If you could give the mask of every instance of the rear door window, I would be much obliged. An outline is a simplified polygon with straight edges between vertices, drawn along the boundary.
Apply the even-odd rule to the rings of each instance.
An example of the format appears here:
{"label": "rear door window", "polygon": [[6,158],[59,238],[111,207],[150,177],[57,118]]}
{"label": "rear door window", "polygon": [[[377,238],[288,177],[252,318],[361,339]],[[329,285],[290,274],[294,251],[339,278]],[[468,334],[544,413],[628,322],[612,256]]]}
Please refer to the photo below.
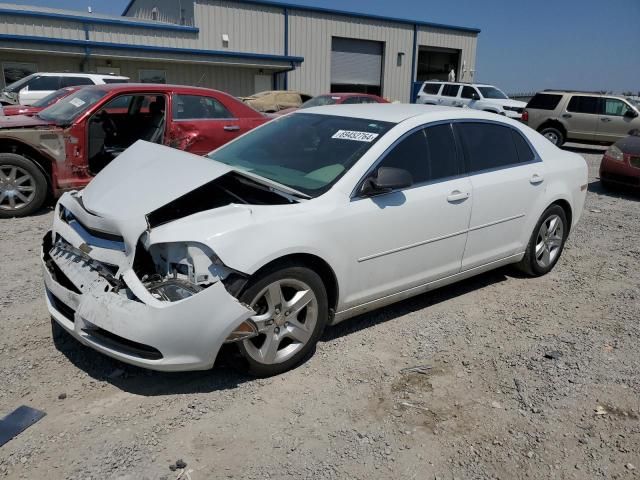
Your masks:
{"label": "rear door window", "polygon": [[492,123],[476,122],[470,123],[456,123],[455,127],[459,134],[468,169],[472,174],[488,170],[507,167],[521,163],[513,137],[512,128]]}
{"label": "rear door window", "polygon": [[567,111],[575,113],[592,114],[599,114],[599,98],[590,96],[573,96],[569,102],[567,107]]}
{"label": "rear door window", "polygon": [[94,85],[94,82],[90,78],[84,77],[62,77],[61,88],[74,86],[87,85]]}
{"label": "rear door window", "polygon": [[423,88],[423,92],[426,94],[430,94],[435,95],[436,93],[437,95],[440,90],[441,84],[430,83],[426,83]]}
{"label": "rear door window", "polygon": [[529,101],[526,108],[536,109],[543,110],[554,110],[562,98],[562,95],[558,94],[552,94],[538,93]]}
{"label": "rear door window", "polygon": [[455,97],[460,89],[460,85],[445,84],[442,93],[443,96]]}
{"label": "rear door window", "polygon": [[60,77],[56,76],[41,76],[32,80],[28,83],[29,91],[54,91],[60,89]]}
{"label": "rear door window", "polygon": [[231,118],[234,116],[218,101],[211,97],[195,95],[175,95],[173,99],[173,111],[172,115],[174,120],[197,119],[220,119]]}
{"label": "rear door window", "polygon": [[462,90],[461,95],[462,98],[471,99],[473,98],[474,94],[478,95],[476,90],[472,87],[468,86],[464,86]]}

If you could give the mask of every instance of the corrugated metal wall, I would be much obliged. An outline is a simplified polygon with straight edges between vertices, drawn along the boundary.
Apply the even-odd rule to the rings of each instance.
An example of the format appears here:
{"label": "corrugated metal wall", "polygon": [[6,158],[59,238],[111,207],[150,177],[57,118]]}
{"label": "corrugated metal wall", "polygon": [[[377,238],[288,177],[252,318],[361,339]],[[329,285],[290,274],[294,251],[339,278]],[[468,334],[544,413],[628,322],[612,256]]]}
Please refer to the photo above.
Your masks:
{"label": "corrugated metal wall", "polygon": [[[314,95],[328,92],[331,84],[331,45],[333,36],[384,42],[384,51],[382,85],[382,95],[392,100],[406,102],[410,101],[411,69],[411,60],[413,45],[413,29],[411,25],[341,16],[314,12],[292,10],[289,14],[289,55],[304,56],[306,61],[294,71],[289,73],[289,88],[306,92]],[[403,64],[398,67],[397,58],[399,52],[404,52]]]}
{"label": "corrugated metal wall", "polygon": [[[195,2],[196,26],[200,28],[198,47],[216,50],[229,50],[239,52],[261,53],[282,55],[284,51],[284,16],[282,8],[278,8],[228,1],[209,0]],[[222,34],[229,34],[229,42],[228,46],[223,45]]]}
{"label": "corrugated metal wall", "polygon": [[[193,26],[194,22],[194,4],[193,0],[137,0],[131,7],[127,13],[127,17],[134,17],[147,20],[156,20],[164,22]],[[156,7],[158,11],[158,17],[154,18],[153,10]],[[185,20],[181,23],[181,16]]]}
{"label": "corrugated metal wall", "polygon": [[475,66],[477,39],[477,34],[469,32],[456,31],[438,28],[419,26],[417,39],[418,47],[440,47],[461,50],[461,56],[460,63],[466,62],[466,72],[461,76],[462,72],[456,72],[457,81],[472,82],[475,80],[471,75],[471,70],[475,70]]}
{"label": "corrugated metal wall", "polygon": [[31,35],[42,36],[65,39],[84,40],[85,36],[82,27],[78,22],[34,17],[23,17],[12,15],[0,15],[0,34],[19,35]]}

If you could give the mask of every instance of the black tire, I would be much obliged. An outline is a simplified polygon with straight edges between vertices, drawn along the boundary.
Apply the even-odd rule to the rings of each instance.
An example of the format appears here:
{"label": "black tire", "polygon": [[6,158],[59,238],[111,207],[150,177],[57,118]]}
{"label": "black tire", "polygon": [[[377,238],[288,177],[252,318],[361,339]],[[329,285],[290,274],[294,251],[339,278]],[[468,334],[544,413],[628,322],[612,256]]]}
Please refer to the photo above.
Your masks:
{"label": "black tire", "polygon": [[[558,261],[562,253],[569,232],[570,226],[568,225],[566,213],[559,205],[552,205],[545,210],[535,227],[528,243],[524,257],[516,266],[522,271],[531,276],[535,277],[544,275],[551,271]],[[536,247],[540,231],[543,223],[555,216],[559,217],[562,223],[562,239],[556,255],[549,265],[544,266],[540,264],[536,257]]]}
{"label": "black tire", "polygon": [[317,317],[315,325],[309,338],[299,351],[290,358],[281,362],[268,364],[256,361],[249,352],[246,342],[260,342],[260,337],[237,343],[239,349],[247,364],[243,366],[252,376],[267,377],[280,374],[297,366],[315,351],[315,347],[327,324],[329,316],[328,299],[325,286],[319,275],[313,271],[303,266],[285,265],[275,269],[271,269],[250,280],[239,298],[241,302],[251,305],[265,288],[275,282],[291,280],[303,282],[312,290],[315,295],[317,307]]}
{"label": "black tire", "polygon": [[[48,186],[46,177],[37,165],[32,161],[20,155],[11,153],[0,153],[0,171],[10,171],[13,167],[26,172],[30,177],[29,184],[34,190],[34,194],[32,198],[22,206],[11,207],[8,196],[2,196],[2,191],[3,185],[0,183],[0,210],[0,218],[8,218],[28,216],[38,210],[46,200],[48,192]],[[26,185],[19,185],[23,187]]]}
{"label": "black tire", "polygon": [[562,146],[565,142],[565,138],[563,133],[557,128],[553,127],[546,127],[541,129],[539,133],[541,134],[555,145],[558,147]]}

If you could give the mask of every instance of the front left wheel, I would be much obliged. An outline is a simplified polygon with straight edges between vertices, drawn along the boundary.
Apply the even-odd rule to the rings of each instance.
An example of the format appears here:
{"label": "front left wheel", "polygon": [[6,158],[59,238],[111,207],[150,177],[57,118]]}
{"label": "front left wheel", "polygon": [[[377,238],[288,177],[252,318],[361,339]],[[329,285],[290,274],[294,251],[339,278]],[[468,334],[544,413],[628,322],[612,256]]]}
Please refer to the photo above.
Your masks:
{"label": "front left wheel", "polygon": [[46,178],[40,169],[30,160],[20,155],[12,153],[0,153],[0,218],[22,217],[32,214],[40,208],[46,199],[48,190]]}
{"label": "front left wheel", "polygon": [[258,326],[259,335],[239,343],[240,351],[248,364],[249,372],[257,376],[264,377],[280,374],[297,366],[312,352],[328,321],[329,310],[326,289],[319,275],[306,267],[298,266],[292,266],[266,272],[251,282],[240,297],[240,301],[250,306],[257,313],[250,319]]}

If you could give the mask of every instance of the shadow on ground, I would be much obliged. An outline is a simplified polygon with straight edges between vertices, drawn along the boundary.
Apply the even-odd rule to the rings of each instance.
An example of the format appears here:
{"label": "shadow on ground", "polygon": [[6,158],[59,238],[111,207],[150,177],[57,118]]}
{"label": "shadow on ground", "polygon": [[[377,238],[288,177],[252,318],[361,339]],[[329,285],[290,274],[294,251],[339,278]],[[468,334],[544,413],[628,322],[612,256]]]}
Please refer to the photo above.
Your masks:
{"label": "shadow on ground", "polygon": [[594,180],[588,184],[588,190],[589,192],[616,198],[632,201],[640,201],[640,189],[633,189],[632,187],[618,186],[604,187],[600,180]]}
{"label": "shadow on ground", "polygon": [[[242,372],[235,366],[240,359],[232,348],[222,351],[213,370],[190,372],[157,372],[129,365],[99,353],[68,336],[56,346],[75,367],[79,368],[98,381],[105,381],[124,391],[138,395],[149,396],[202,393],[233,389],[246,382],[256,379]],[[321,340],[325,342],[347,335],[355,333],[380,323],[393,320],[408,314],[505,280],[510,276],[519,276],[513,269],[501,268],[458,283],[429,292],[369,313],[364,314],[327,329]]]}

